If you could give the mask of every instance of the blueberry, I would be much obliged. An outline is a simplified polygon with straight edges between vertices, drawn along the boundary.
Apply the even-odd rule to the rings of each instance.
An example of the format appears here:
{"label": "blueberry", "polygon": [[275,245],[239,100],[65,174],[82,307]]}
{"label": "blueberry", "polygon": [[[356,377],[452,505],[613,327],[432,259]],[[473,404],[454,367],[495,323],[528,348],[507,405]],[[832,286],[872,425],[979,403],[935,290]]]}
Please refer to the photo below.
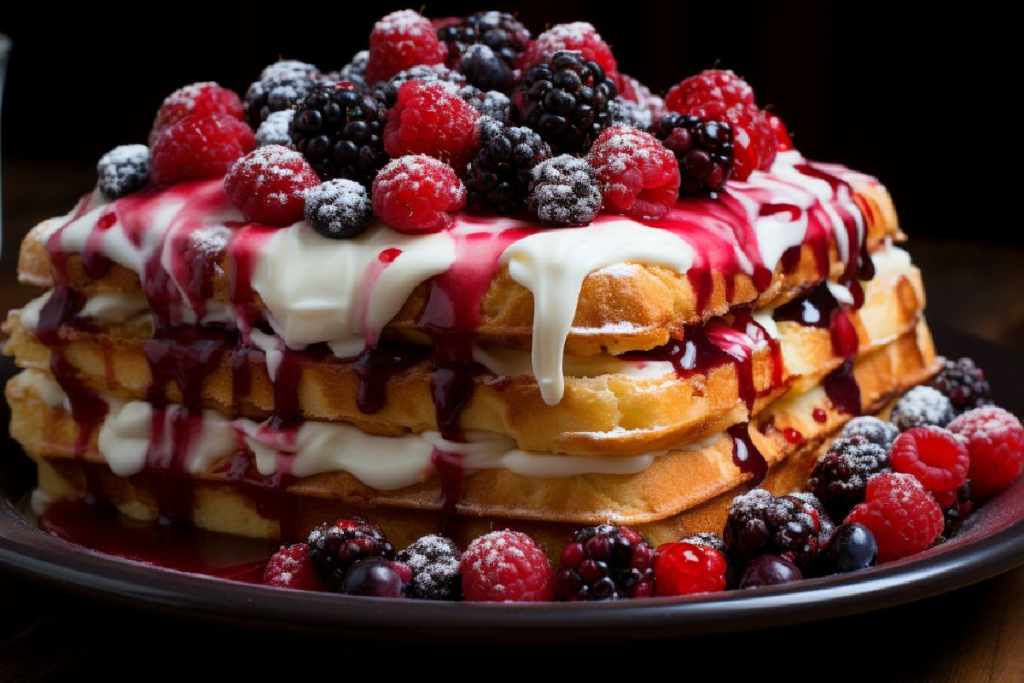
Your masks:
{"label": "blueberry", "polygon": [[346,573],[342,582],[341,591],[346,594],[379,597],[402,597],[404,593],[404,583],[400,574],[392,561],[378,557],[369,557],[353,564]]}
{"label": "blueberry", "polygon": [[739,584],[739,589],[757,588],[766,586],[779,585],[802,580],[803,576],[800,570],[787,558],[777,555],[761,555],[750,561],[743,574]]}
{"label": "blueberry", "polygon": [[845,573],[867,568],[875,565],[877,561],[878,547],[875,537],[869,529],[861,524],[852,523],[839,526],[833,534],[821,558],[821,573],[825,575]]}

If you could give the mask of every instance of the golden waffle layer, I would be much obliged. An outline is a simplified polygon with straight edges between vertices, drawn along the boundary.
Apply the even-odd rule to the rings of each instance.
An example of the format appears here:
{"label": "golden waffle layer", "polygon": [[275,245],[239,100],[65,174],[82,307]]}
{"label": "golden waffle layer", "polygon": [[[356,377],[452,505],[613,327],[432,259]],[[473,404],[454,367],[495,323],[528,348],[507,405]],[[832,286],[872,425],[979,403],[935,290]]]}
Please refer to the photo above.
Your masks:
{"label": "golden waffle layer", "polygon": [[[571,355],[593,355],[606,351],[615,355],[632,350],[648,350],[664,344],[673,336],[679,336],[681,327],[727,313],[735,307],[753,303],[758,308],[777,306],[794,297],[824,276],[811,245],[802,245],[799,260],[790,270],[777,265],[770,284],[760,294],[751,277],[740,271],[729,282],[721,272],[711,272],[708,292],[699,292],[687,276],[659,266],[637,264],[626,271],[618,268],[613,275],[598,268],[584,279],[565,349]],[[481,320],[475,334],[482,342],[529,350],[533,339],[534,299],[532,293],[512,278],[507,267],[498,269],[480,303]],[[903,241],[889,193],[873,179],[858,175],[851,182],[855,201],[864,215],[867,251],[875,252],[888,241]],[[18,272],[23,282],[44,287],[54,286],[53,269],[45,239],[62,221],[54,218],[35,227],[22,243]],[[61,268],[69,286],[85,293],[142,291],[137,273],[116,264],[101,278],[94,280],[85,274],[80,255],[71,253]],[[415,289],[384,331],[384,336],[401,337],[421,344],[428,341],[416,328],[431,288],[424,283]],[[235,266],[225,244],[220,250],[211,284],[211,299],[227,304]],[[829,279],[838,280],[846,267],[834,242],[829,243],[826,268]],[[252,305],[263,309],[264,303],[256,292]],[[183,243],[174,249],[187,249]]]}
{"label": "golden waffle layer", "polygon": [[[582,475],[564,478],[523,477],[502,469],[469,473],[448,532],[464,543],[490,528],[509,526],[533,533],[555,553],[572,529],[581,524],[610,523],[638,526],[654,543],[675,540],[685,533],[720,529],[728,501],[750,477],[733,464],[733,440],[726,435],[698,451],[674,451],[656,458],[648,469],[633,475]],[[265,502],[212,465],[207,472],[193,474],[193,520],[200,526],[222,532],[260,537],[277,537],[280,533],[279,519],[287,519],[288,535],[300,535],[325,519],[356,514],[379,522],[395,545],[401,546],[424,534],[437,532],[442,514],[441,487],[437,477],[394,491],[379,491],[364,485],[348,473],[336,472],[301,479],[287,488],[287,495],[275,498],[278,511],[269,513]],[[36,394],[29,370],[10,381],[5,392],[12,408],[11,434],[40,465],[40,488],[52,498],[79,493],[98,485],[127,516],[148,520],[156,516],[156,503],[145,474],[124,478],[115,477],[107,468],[97,448],[96,433],[89,436],[83,459],[75,459],[78,427],[63,407]],[[801,486],[820,447],[850,417],[835,411],[820,385],[800,394],[792,394],[768,406],[749,427],[749,437],[770,466],[766,487],[777,494]],[[877,412],[901,392],[928,379],[939,367],[930,336],[923,319],[914,329],[856,360],[853,373],[860,390],[863,412]],[[792,429],[803,437],[794,444]]]}
{"label": "golden waffle layer", "polygon": [[[696,442],[753,416],[786,391],[801,392],[817,384],[843,361],[835,355],[829,330],[780,321],[778,326],[784,370],[779,385],[772,379],[776,360],[767,346],[754,352],[749,375],[758,395],[749,413],[741,398],[742,366],[731,362],[685,378],[672,373],[656,378],[641,378],[620,374],[567,377],[564,398],[555,406],[545,404],[532,375],[503,376],[479,375],[471,400],[461,415],[461,429],[510,436],[522,450],[586,455],[629,456]],[[437,430],[436,412],[431,397],[431,368],[428,360],[387,379],[384,407],[374,414],[364,414],[356,403],[361,381],[351,364],[330,357],[305,360],[297,392],[302,416],[308,420],[349,422],[370,433],[391,436]],[[62,330],[62,352],[88,387],[127,399],[146,399],[153,378],[144,348],[149,323],[90,333],[69,327]],[[869,353],[913,329],[924,307],[924,295],[918,269],[908,266],[882,272],[864,286],[864,306],[850,317],[859,339],[861,354]],[[261,420],[274,413],[274,391],[262,352],[247,352],[249,388],[238,401],[233,380],[238,367],[233,349],[204,377],[202,395],[204,404],[223,413]],[[12,335],[5,350],[21,367],[43,369],[50,367],[50,351],[13,316],[7,326]],[[165,392],[170,402],[182,401],[179,389],[172,381]]]}

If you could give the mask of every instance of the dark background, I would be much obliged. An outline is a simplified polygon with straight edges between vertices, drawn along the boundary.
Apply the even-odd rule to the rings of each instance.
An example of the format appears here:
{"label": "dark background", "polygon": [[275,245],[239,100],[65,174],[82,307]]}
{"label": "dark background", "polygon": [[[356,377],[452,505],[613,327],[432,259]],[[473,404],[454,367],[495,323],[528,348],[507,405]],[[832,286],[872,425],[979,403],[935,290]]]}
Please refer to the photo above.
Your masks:
{"label": "dark background", "polygon": [[[1024,248],[1014,215],[1018,122],[1015,19],[981,3],[867,2],[605,2],[574,0],[540,2],[436,2],[425,6],[427,16],[463,15],[481,9],[513,10],[536,35],[551,23],[590,20],[614,49],[620,68],[661,93],[685,77],[720,62],[752,83],[759,103],[773,108],[786,122],[798,148],[809,158],[842,163],[880,177],[892,193],[914,257],[926,274],[931,320],[1024,348]],[[326,71],[340,67],[365,45],[374,21],[387,12],[411,6],[405,2],[167,3],[65,3],[0,1],[0,30],[14,39],[2,115],[4,251],[0,279],[0,310],[22,302],[29,294],[13,285],[13,261],[20,236],[40,219],[64,213],[95,181],[95,160],[116,144],[145,141],[156,109],[167,94],[186,83],[213,79],[242,93],[264,66],[281,56],[313,62]]]}

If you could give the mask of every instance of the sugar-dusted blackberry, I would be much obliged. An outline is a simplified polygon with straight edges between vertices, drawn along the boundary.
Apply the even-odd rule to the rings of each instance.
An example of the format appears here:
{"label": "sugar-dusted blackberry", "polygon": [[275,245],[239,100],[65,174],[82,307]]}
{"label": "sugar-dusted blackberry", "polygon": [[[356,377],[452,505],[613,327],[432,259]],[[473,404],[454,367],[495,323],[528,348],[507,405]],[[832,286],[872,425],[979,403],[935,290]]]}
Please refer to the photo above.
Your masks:
{"label": "sugar-dusted blackberry", "polygon": [[271,113],[293,108],[297,103],[307,96],[318,83],[315,67],[300,62],[284,61],[267,67],[258,81],[252,83],[247,90],[243,100],[243,106],[247,121],[255,131],[260,125]]}
{"label": "sugar-dusted blackberry", "polygon": [[365,88],[368,84],[366,82],[366,69],[369,59],[369,50],[363,50],[358,52],[353,56],[352,60],[339,71],[335,80],[349,82],[361,88]]}
{"label": "sugar-dusted blackberry", "polygon": [[697,534],[682,538],[679,542],[692,544],[711,548],[721,553],[726,554],[726,546],[724,541],[719,534],[711,532],[702,532]]}
{"label": "sugar-dusted blackberry", "polygon": [[942,370],[931,380],[930,385],[948,398],[952,404],[955,411],[958,415],[972,409],[992,404],[990,385],[983,370],[975,365],[974,361],[970,358],[965,357],[957,360],[946,360]]}
{"label": "sugar-dusted blackberry", "polygon": [[532,171],[526,206],[541,223],[552,226],[582,226],[592,222],[600,209],[602,202],[602,195],[594,170],[586,160],[566,154],[539,163]]}
{"label": "sugar-dusted blackberry", "polygon": [[732,175],[734,168],[735,153],[733,141],[733,132],[729,124],[723,121],[705,121],[696,116],[669,112],[660,118],[655,128],[655,134],[675,155],[679,163],[681,179],[681,195],[708,191],[713,192],[720,190]]}
{"label": "sugar-dusted blackberry", "polygon": [[959,530],[967,516],[974,509],[974,502],[972,489],[970,480],[967,480],[956,492],[955,502],[951,505],[944,508],[943,512],[945,523],[943,537],[947,539],[952,537]]}
{"label": "sugar-dusted blackberry", "polygon": [[646,110],[636,103],[624,99],[620,97],[617,97],[609,103],[609,109],[612,125],[624,125],[646,131],[650,131],[652,124],[652,119],[650,111]]}
{"label": "sugar-dusted blackberry", "polygon": [[330,524],[324,523],[312,530],[307,540],[309,547],[309,557],[315,571],[333,590],[340,590],[343,585],[345,572],[357,561],[369,557],[380,557],[390,560],[394,559],[394,548],[387,540],[380,527],[359,517],[348,519],[339,519]]}
{"label": "sugar-dusted blackberry", "polygon": [[525,205],[533,167],[552,156],[550,147],[530,128],[506,126],[493,119],[485,118],[477,124],[480,147],[475,158],[469,164],[465,181],[468,192],[468,202],[471,207],[505,213],[514,213]]}
{"label": "sugar-dusted blackberry", "polygon": [[150,179],[151,155],[149,147],[139,144],[117,146],[102,156],[97,164],[98,184],[102,195],[110,201],[142,189],[148,184]]}
{"label": "sugar-dusted blackberry", "polygon": [[636,531],[627,527],[607,525],[580,528],[564,549],[556,577],[556,596],[561,600],[576,601],[648,597],[653,594],[654,574],[653,568],[654,548]]}
{"label": "sugar-dusted blackberry", "polygon": [[511,102],[505,94],[494,90],[485,92],[473,86],[464,86],[459,91],[460,97],[469,104],[483,117],[489,117],[503,123],[508,123],[510,119]]}
{"label": "sugar-dusted blackberry", "polygon": [[431,600],[459,600],[461,596],[461,583],[460,562],[462,553],[452,540],[438,535],[429,535],[419,539],[398,554],[397,560],[407,565],[412,572],[411,582],[406,589],[406,597]]}
{"label": "sugar-dusted blackberry", "polygon": [[813,510],[816,517],[818,536],[822,546],[823,546],[836,528],[823,502],[814,494],[810,492],[801,492],[793,491],[785,497],[802,504]]}
{"label": "sugar-dusted blackberry", "polygon": [[891,422],[903,432],[917,427],[930,426],[946,427],[955,417],[953,405],[947,397],[932,387],[924,386],[919,386],[912,389],[901,397],[892,411],[890,417]]}
{"label": "sugar-dusted blackberry", "polygon": [[416,81],[424,83],[433,83],[438,82],[451,84],[455,86],[461,86],[466,84],[467,80],[464,75],[441,64],[434,65],[420,65],[401,71],[393,76],[388,82],[397,90],[402,84],[412,81]]}
{"label": "sugar-dusted blackberry", "polygon": [[306,191],[304,213],[306,219],[319,234],[332,239],[345,239],[357,236],[366,230],[372,220],[373,210],[370,195],[366,188],[357,182],[345,179],[337,179],[325,182]]}
{"label": "sugar-dusted blackberry", "polygon": [[551,146],[556,153],[581,154],[587,152],[601,131],[611,125],[610,103],[617,95],[616,87],[597,63],[585,60],[578,52],[561,51],[555,53],[549,62],[543,62],[529,69],[515,89],[513,100],[520,122],[537,131]]}
{"label": "sugar-dusted blackberry", "polygon": [[336,84],[323,84],[316,87],[298,104],[291,128],[291,137],[294,148],[305,155],[321,179],[343,178],[369,184],[388,160],[383,145],[383,133],[388,111],[378,99],[360,92],[352,84]]}
{"label": "sugar-dusted blackberry", "polygon": [[260,125],[256,133],[257,145],[261,147],[271,145],[291,146],[290,128],[294,115],[294,110],[284,110],[271,113]]}
{"label": "sugar-dusted blackberry", "polygon": [[466,78],[469,83],[484,90],[510,91],[513,81],[513,70],[502,58],[486,45],[472,45],[467,51],[460,62],[460,71]]}
{"label": "sugar-dusted blackberry", "polygon": [[446,25],[438,29],[437,38],[448,47],[448,56],[446,62],[450,65],[458,65],[470,46],[479,44],[487,47],[510,68],[514,68],[519,57],[525,50],[531,38],[530,31],[511,14],[494,11],[476,13],[460,21]]}
{"label": "sugar-dusted blackberry", "polygon": [[729,511],[724,534],[724,538],[730,556],[740,564],[746,563],[761,555],[791,553],[797,565],[801,567],[809,565],[815,559],[820,547],[818,527],[813,509],[800,501],[790,498],[776,498],[764,489],[755,489],[734,499]]}
{"label": "sugar-dusted blackberry", "polygon": [[891,471],[890,458],[886,449],[859,436],[836,439],[825,454],[816,464],[808,481],[808,487],[823,504],[834,519],[842,520],[853,506],[864,501],[868,480],[874,475]]}
{"label": "sugar-dusted blackberry", "polygon": [[894,440],[899,436],[900,432],[896,426],[872,416],[862,416],[851,419],[843,428],[842,437],[860,436],[871,442],[876,444],[887,450],[891,447]]}

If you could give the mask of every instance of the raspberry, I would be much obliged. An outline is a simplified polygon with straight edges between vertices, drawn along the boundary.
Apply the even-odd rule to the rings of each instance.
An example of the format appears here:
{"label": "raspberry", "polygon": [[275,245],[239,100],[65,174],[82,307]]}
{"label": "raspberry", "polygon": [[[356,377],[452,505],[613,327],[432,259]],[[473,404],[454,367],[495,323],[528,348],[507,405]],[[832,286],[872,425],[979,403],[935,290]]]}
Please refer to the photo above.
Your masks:
{"label": "raspberry", "polygon": [[550,147],[531,129],[524,127],[511,127],[489,118],[482,118],[478,126],[479,151],[467,170],[466,184],[469,204],[476,208],[491,209],[500,213],[513,213],[521,209],[525,203],[532,171],[537,164],[551,156]]}
{"label": "raspberry", "polygon": [[887,473],[873,477],[867,487],[866,502],[858,504],[845,519],[844,524],[861,523],[874,534],[879,550],[878,562],[883,563],[918,553],[930,547],[942,534],[944,526],[943,513],[937,502],[912,475],[897,473]]}
{"label": "raspberry", "polygon": [[949,424],[950,431],[967,439],[967,447],[970,458],[969,477],[975,497],[979,499],[988,497],[1009,486],[1019,475],[1024,464],[1024,431],[1019,420],[1007,411],[997,407],[983,407],[969,411],[958,417]]}
{"label": "raspberry", "polygon": [[948,398],[957,414],[992,403],[990,387],[983,370],[977,367],[971,358],[961,358],[956,361],[946,360],[942,369],[937,376],[932,379],[930,385]]}
{"label": "raspberry", "polygon": [[357,561],[369,557],[380,557],[390,560],[394,559],[394,548],[387,540],[380,527],[359,517],[349,519],[338,519],[332,524],[322,524],[311,531],[308,540],[310,561],[318,576],[327,583],[330,588],[337,591],[342,588],[346,571]]}
{"label": "raspberry", "polygon": [[931,387],[919,386],[912,389],[899,399],[890,416],[890,421],[902,431],[924,426],[946,427],[955,416],[950,400]]}
{"label": "raspberry", "polygon": [[257,129],[271,114],[291,109],[299,102],[318,84],[316,67],[310,64],[288,60],[284,60],[266,67],[261,74],[260,80],[253,82],[245,92],[244,105],[246,119],[252,128]]}
{"label": "raspberry", "polygon": [[324,585],[313,569],[309,554],[309,546],[304,543],[299,543],[287,547],[283,547],[271,557],[266,567],[263,579],[264,584],[282,588],[286,588],[315,591],[324,589]]}
{"label": "raspberry", "polygon": [[372,188],[372,203],[375,214],[395,230],[407,234],[415,234],[437,232],[448,228],[452,221],[449,213],[461,209],[466,203],[466,190],[451,167],[431,157],[422,155],[410,155],[393,160],[377,175]]}
{"label": "raspberry", "polygon": [[305,156],[322,180],[341,178],[369,184],[388,158],[383,149],[383,131],[387,116],[386,108],[375,98],[361,93],[349,84],[325,85],[314,88],[297,106],[291,129],[291,136],[294,148]]}
{"label": "raspberry", "polygon": [[862,416],[851,419],[843,428],[842,436],[847,438],[859,435],[868,441],[888,450],[900,433],[899,429],[891,423],[883,421],[873,416]]}
{"label": "raspberry", "polygon": [[793,145],[787,129],[781,118],[770,112],[766,114],[768,123],[774,132],[777,140],[777,148],[779,152],[788,151],[793,150]]}
{"label": "raspberry", "polygon": [[615,98],[617,93],[614,83],[606,77],[604,70],[595,62],[587,61],[576,52],[560,51],[551,56],[550,60],[531,67],[517,86],[512,99],[520,121],[540,134],[556,152],[579,154],[586,152],[603,129],[610,125],[609,102]]}
{"label": "raspberry", "polygon": [[271,225],[289,225],[302,219],[305,202],[305,191],[320,184],[319,178],[302,155],[283,146],[271,145],[259,148],[237,161],[225,177],[224,184],[229,198],[248,220]]}
{"label": "raspberry", "polygon": [[664,114],[665,108],[664,100],[651,92],[649,88],[631,76],[613,71],[609,76],[617,86],[619,97],[626,101],[634,103],[651,119],[652,123],[658,120]]}
{"label": "raspberry", "polygon": [[223,115],[216,114],[204,117],[188,116],[165,129],[152,147],[151,175],[155,185],[165,186],[184,181],[219,177],[226,173],[236,160],[252,150],[255,144],[254,132],[243,121]]}
{"label": "raspberry", "polygon": [[529,44],[531,36],[530,31],[511,14],[493,11],[475,13],[464,19],[457,19],[445,24],[436,30],[438,39],[446,44],[448,50],[447,63],[457,67],[473,45],[481,45],[486,47],[496,56],[501,59],[508,69],[514,68],[518,59]]}
{"label": "raspberry", "polygon": [[728,123],[733,133],[733,139],[735,163],[734,177],[740,180],[746,180],[754,170],[768,170],[774,161],[777,151],[777,143],[774,131],[769,125],[763,112],[754,105],[736,105],[730,106],[720,101],[712,101],[677,109],[666,100],[666,105],[670,110],[697,117],[705,121],[716,121]]}
{"label": "raspberry", "polygon": [[97,164],[98,184],[102,195],[110,201],[142,189],[149,183],[150,175],[151,155],[148,146],[135,144],[137,145],[121,145],[103,155]]}
{"label": "raspberry", "polygon": [[150,145],[154,144],[164,130],[188,116],[204,117],[216,114],[240,120],[245,120],[243,105],[241,100],[236,93],[213,82],[202,82],[184,86],[167,96],[157,112],[149,138]]}
{"label": "raspberry", "polygon": [[836,519],[842,519],[854,505],[864,501],[869,478],[878,474],[891,471],[889,456],[885,449],[858,436],[836,439],[816,464],[808,481],[808,487],[825,505],[830,514]]}
{"label": "raspberry", "polygon": [[636,531],[627,527],[607,525],[580,528],[576,531],[570,543],[564,548],[556,577],[556,594],[560,599],[571,601],[610,600],[624,598],[650,597],[653,593],[654,573],[653,566],[654,548]]}
{"label": "raspberry", "polygon": [[400,71],[419,65],[441,64],[447,55],[446,47],[439,41],[429,20],[411,10],[400,10],[387,15],[376,23],[369,37],[369,54],[365,74],[368,83],[387,80]]}
{"label": "raspberry", "polygon": [[903,433],[893,443],[890,455],[893,471],[913,475],[926,489],[934,494],[946,493],[954,497],[957,490],[966,480],[970,463],[968,452],[962,441],[952,433],[944,429],[936,427],[918,427]]}
{"label": "raspberry", "polygon": [[558,24],[541,34],[526,49],[519,65],[524,72],[532,67],[549,60],[557,51],[575,51],[581,53],[585,60],[596,62],[606,73],[617,71],[617,63],[611,49],[591,24],[586,22],[576,22],[565,24]]}
{"label": "raspberry", "polygon": [[554,572],[543,550],[526,534],[509,530],[491,532],[474,540],[461,558],[462,590],[464,600],[474,602],[532,602],[549,601],[553,600]]}
{"label": "raspberry", "polygon": [[306,219],[319,234],[332,239],[345,239],[354,237],[365,231],[372,221],[373,209],[369,194],[361,184],[349,180],[337,179],[313,187],[306,191],[304,215]]}
{"label": "raspberry", "polygon": [[459,172],[463,171],[475,152],[474,131],[479,114],[456,94],[441,84],[425,84],[417,82],[407,82],[398,89],[398,101],[389,113],[384,135],[384,145],[387,153],[396,158],[408,154],[424,154],[444,161]]}
{"label": "raspberry", "polygon": [[680,539],[679,543],[691,544],[715,549],[724,555],[726,552],[726,546],[724,541],[719,534],[711,532],[702,532],[697,534]]}
{"label": "raspberry", "polygon": [[749,84],[730,70],[709,69],[688,78],[670,89],[665,99],[666,105],[672,111],[683,111],[688,107],[700,105],[710,102],[721,102],[728,106],[739,105],[755,105],[754,91]]}
{"label": "raspberry", "polygon": [[650,134],[626,126],[616,126],[603,130],[588,154],[588,161],[594,169],[601,188],[605,209],[640,219],[657,219],[668,213],[678,199],[680,182],[679,167],[675,156]]}
{"label": "raspberry", "polygon": [[817,511],[803,502],[787,498],[775,498],[765,489],[756,489],[734,499],[729,510],[724,536],[730,555],[745,563],[760,555],[771,553],[791,553],[798,565],[804,566],[812,562],[819,549],[819,521]]}
{"label": "raspberry", "polygon": [[408,566],[411,571],[411,580],[406,590],[406,597],[431,600],[459,600],[461,596],[461,581],[460,566],[461,552],[451,539],[436,535],[430,535],[419,539],[397,555],[397,560]]}
{"label": "raspberry", "polygon": [[654,135],[676,156],[681,176],[681,190],[685,195],[706,191],[715,192],[721,189],[734,172],[735,152],[732,128],[728,123],[717,121],[704,121],[697,117],[668,112],[658,122]]}
{"label": "raspberry", "polygon": [[553,226],[587,225],[594,220],[601,206],[602,197],[593,168],[584,160],[568,155],[562,155],[542,162],[534,167],[528,192],[527,207],[540,222]]}
{"label": "raspberry", "polygon": [[680,542],[664,544],[658,547],[654,561],[655,589],[656,596],[675,596],[724,591],[726,584],[727,563],[723,553],[709,546]]}

